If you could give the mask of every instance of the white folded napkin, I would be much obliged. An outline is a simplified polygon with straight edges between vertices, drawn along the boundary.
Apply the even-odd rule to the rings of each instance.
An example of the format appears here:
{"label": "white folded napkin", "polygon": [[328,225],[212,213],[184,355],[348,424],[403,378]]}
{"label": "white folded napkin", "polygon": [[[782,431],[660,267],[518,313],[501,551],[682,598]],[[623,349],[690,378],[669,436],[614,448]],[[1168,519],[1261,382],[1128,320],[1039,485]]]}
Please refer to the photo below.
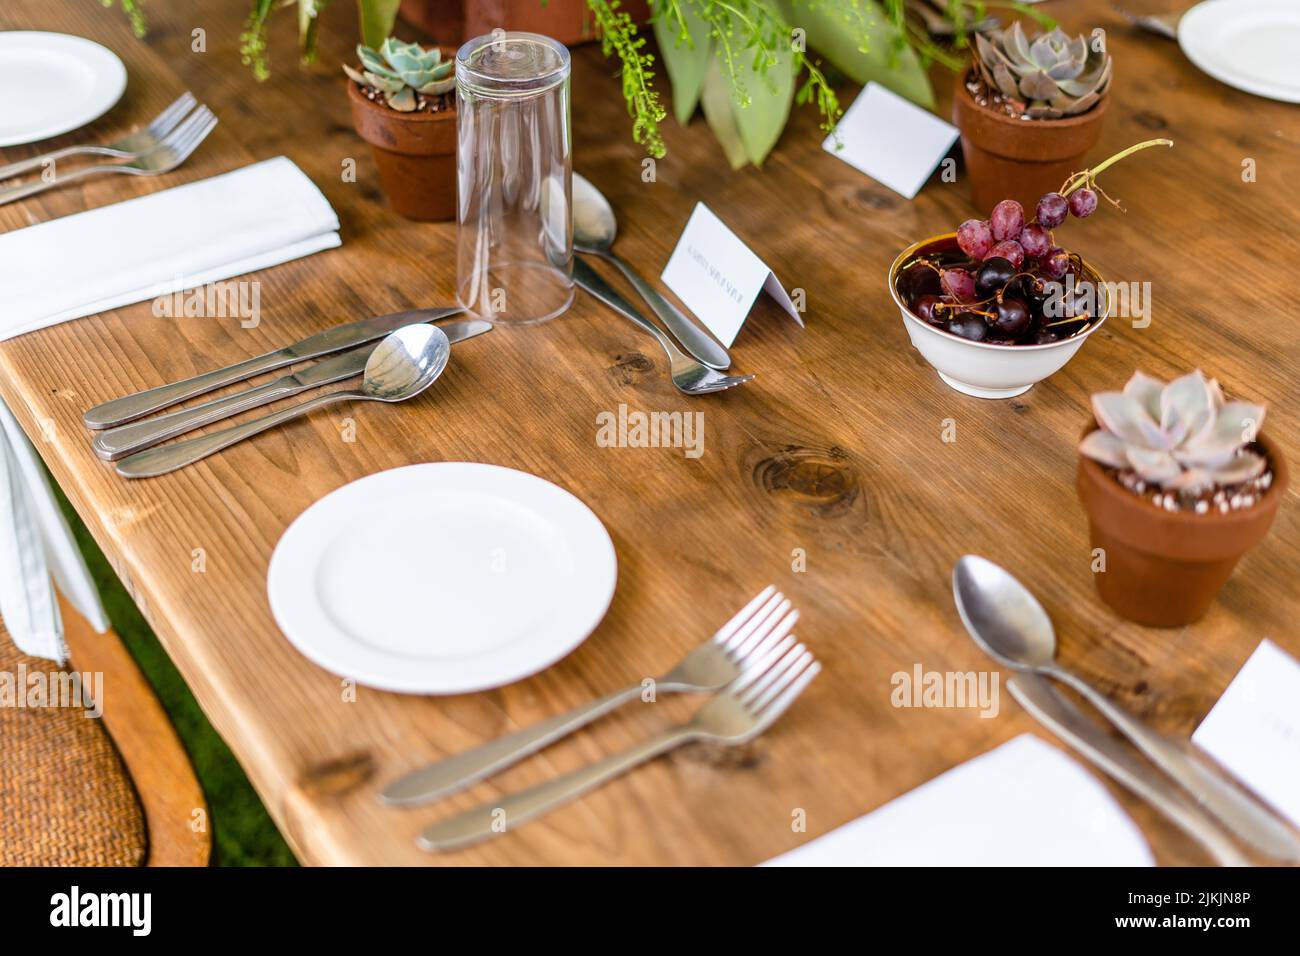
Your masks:
{"label": "white folded napkin", "polygon": [[1151,866],[1155,862],[1141,832],[1100,782],[1067,755],[1031,734],[1024,734],[986,753],[961,764],[876,810],[765,864],[783,866],[1036,866]]}
{"label": "white folded napkin", "polygon": [[301,170],[286,157],[278,157],[214,177],[0,235],[0,340],[69,320],[247,273],[340,245],[337,216],[322,193]]}
{"label": "white folded napkin", "polygon": [[72,604],[102,634],[110,625],[89,571],[55,497],[34,448],[4,402],[0,400],[0,614],[16,646],[26,654],[63,663],[67,655],[62,623],[50,575]]}

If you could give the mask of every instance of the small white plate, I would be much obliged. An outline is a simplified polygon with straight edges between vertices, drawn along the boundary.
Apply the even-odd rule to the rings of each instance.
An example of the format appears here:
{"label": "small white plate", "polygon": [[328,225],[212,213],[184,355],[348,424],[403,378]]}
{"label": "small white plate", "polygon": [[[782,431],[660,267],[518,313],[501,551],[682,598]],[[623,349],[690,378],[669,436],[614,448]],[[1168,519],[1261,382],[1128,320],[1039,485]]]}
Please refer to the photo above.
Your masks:
{"label": "small white plate", "polygon": [[1207,74],[1232,87],[1257,95],[1287,102],[1300,103],[1300,9],[1300,4],[1293,0],[1208,0],[1195,6],[1182,16],[1178,26],[1179,43],[1189,60]]}
{"label": "small white plate", "polygon": [[82,37],[48,32],[13,31],[0,33],[0,126],[0,147],[36,142],[81,127],[107,112],[121,97],[126,85],[126,70],[120,59],[105,47]]}
{"label": "small white plate", "polygon": [[270,609],[283,632],[301,653],[327,670],[379,689],[420,694],[456,694],[498,687],[536,673],[571,652],[592,632],[609,608],[618,568],[611,539],[596,515],[572,494],[537,476],[498,466],[460,462],[411,465],[375,474],[343,486],[312,505],[290,525],[275,548],[267,574]]}

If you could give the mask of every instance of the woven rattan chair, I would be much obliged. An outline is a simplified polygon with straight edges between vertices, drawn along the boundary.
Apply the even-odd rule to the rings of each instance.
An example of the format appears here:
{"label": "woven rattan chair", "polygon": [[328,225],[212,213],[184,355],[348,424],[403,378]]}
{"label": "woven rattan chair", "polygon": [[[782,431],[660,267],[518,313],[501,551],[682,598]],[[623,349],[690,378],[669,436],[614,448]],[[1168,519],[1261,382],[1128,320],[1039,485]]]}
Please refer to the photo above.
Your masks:
{"label": "woven rattan chair", "polygon": [[[166,714],[116,633],[97,634],[66,602],[61,606],[71,658],[66,671],[103,674],[95,689],[103,689],[102,719],[87,718],[81,709],[62,707],[0,707],[0,865],[75,866],[207,866],[211,847],[207,806],[186,754]],[[24,656],[0,628],[0,671],[17,675],[22,664],[26,674],[58,674],[62,669],[50,662]]]}

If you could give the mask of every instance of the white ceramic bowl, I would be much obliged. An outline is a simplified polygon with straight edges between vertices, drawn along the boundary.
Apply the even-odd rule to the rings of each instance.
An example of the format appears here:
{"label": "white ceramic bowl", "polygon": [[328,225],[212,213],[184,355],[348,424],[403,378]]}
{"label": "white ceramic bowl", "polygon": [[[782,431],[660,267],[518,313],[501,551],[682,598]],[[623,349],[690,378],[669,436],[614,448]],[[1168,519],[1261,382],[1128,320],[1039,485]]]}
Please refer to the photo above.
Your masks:
{"label": "white ceramic bowl", "polygon": [[955,232],[928,238],[905,249],[891,265],[888,280],[891,294],[901,313],[912,344],[937,371],[944,382],[960,392],[980,398],[1001,399],[1017,396],[1062,368],[1081,347],[1086,339],[1102,325],[1109,314],[1110,302],[1105,284],[1091,267],[1084,263],[1084,268],[1096,281],[1105,298],[1100,319],[1082,333],[1056,342],[1039,345],[1004,345],[972,341],[932,326],[909,310],[897,291],[896,282],[900,268],[923,248],[948,240],[955,240]]}

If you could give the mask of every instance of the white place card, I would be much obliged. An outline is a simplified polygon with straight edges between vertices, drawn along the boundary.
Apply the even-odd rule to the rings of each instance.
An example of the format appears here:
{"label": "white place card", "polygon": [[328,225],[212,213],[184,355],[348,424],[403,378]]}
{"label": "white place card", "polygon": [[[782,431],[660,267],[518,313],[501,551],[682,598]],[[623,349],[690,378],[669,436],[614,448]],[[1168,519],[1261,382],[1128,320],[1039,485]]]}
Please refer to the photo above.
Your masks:
{"label": "white place card", "polygon": [[1194,742],[1295,825],[1300,826],[1300,663],[1268,639],[1255,650],[1192,736]]}
{"label": "white place card", "polygon": [[842,117],[835,130],[823,143],[824,149],[879,182],[909,199],[916,195],[952,146],[959,134],[957,128],[873,81],[866,86]]}
{"label": "white place card", "polygon": [[1141,832],[1099,780],[1068,755],[1031,734],[1023,734],[954,768],[867,814],[763,865],[791,866],[1152,866],[1155,861]]}
{"label": "white place card", "polygon": [[660,278],[726,348],[733,344],[760,291],[765,291],[802,326],[803,321],[790,297],[771,269],[703,203],[698,202]]}

